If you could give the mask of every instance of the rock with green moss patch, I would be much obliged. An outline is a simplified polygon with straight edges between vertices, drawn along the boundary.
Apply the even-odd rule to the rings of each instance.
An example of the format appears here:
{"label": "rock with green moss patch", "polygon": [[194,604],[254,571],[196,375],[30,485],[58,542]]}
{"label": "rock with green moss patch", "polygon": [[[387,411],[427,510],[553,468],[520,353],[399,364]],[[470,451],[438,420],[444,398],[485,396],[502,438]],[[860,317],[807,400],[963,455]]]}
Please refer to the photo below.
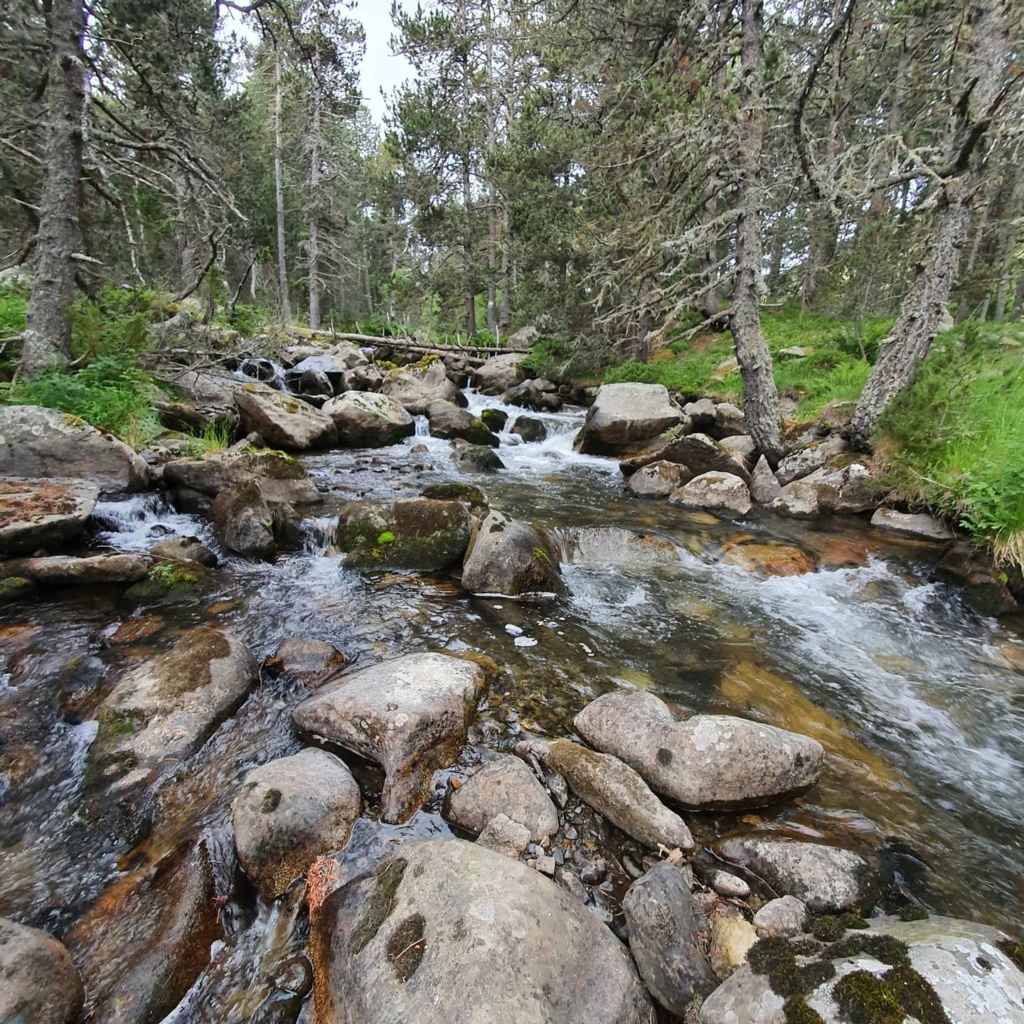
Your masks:
{"label": "rock with green moss patch", "polygon": [[226,451],[210,454],[200,459],[180,459],[167,463],[163,469],[163,482],[174,494],[197,492],[212,499],[226,489],[253,479],[258,482],[263,500],[270,503],[312,504],[322,501],[323,496],[303,466],[284,452],[269,449],[249,452]]}
{"label": "rock with green moss patch", "polygon": [[493,408],[484,408],[480,414],[480,418],[491,431],[495,433],[499,433],[504,430],[509,418],[507,413],[502,410]]}
{"label": "rock with green moss patch", "polygon": [[520,600],[540,600],[559,596],[566,590],[559,569],[559,553],[547,532],[526,522],[510,519],[500,512],[491,511],[477,526],[464,560],[462,586],[473,594],[505,597]]}
{"label": "rock with green moss patch", "polygon": [[185,601],[193,599],[202,593],[213,577],[198,562],[174,562],[164,559],[150,567],[145,579],[134,584],[125,591],[124,596],[125,601],[140,603]]}
{"label": "rock with green moss patch", "polygon": [[426,571],[438,571],[457,563],[467,550],[472,528],[472,518],[465,502],[416,498],[389,502],[350,502],[341,507],[335,534],[336,543],[345,554],[344,564],[350,568],[367,569],[387,568]]}
{"label": "rock with green moss patch", "polygon": [[244,384],[233,393],[243,430],[258,433],[270,447],[292,451],[301,451],[334,447],[338,441],[337,427],[329,415],[296,397],[273,389],[263,384]]}
{"label": "rock with green moss patch", "polygon": [[430,404],[438,401],[458,403],[460,393],[456,385],[448,380],[444,363],[437,358],[424,363],[392,371],[383,385],[383,393],[391,397],[413,415],[426,415]]}
{"label": "rock with green moss patch", "polygon": [[313,860],[345,846],[353,823],[362,808],[360,790],[348,767],[337,757],[320,749],[310,748],[293,755],[269,762],[249,772],[232,804],[232,818],[236,851],[245,872],[266,899],[275,899],[285,891],[293,880],[305,874]]}
{"label": "rock with green moss patch", "polygon": [[487,506],[487,497],[481,489],[473,485],[459,482],[449,482],[449,483],[429,485],[422,490],[421,496],[434,500],[448,500],[463,501],[472,506]]}
{"label": "rock with green moss patch", "polygon": [[0,604],[11,604],[25,600],[34,595],[36,590],[35,585],[31,580],[22,576],[10,576],[0,580]]}
{"label": "rock with green moss patch", "polygon": [[358,1019],[361,1024],[514,1024],[579,1021],[588,1024],[649,1024],[654,1011],[626,948],[575,897],[527,866],[478,845],[455,840],[429,840],[403,844],[396,857],[330,895],[314,922],[310,938],[316,1024],[340,1024]]}
{"label": "rock with green moss patch", "polygon": [[849,445],[840,435],[834,435],[824,440],[815,442],[789,455],[780,462],[776,470],[777,479],[783,487],[794,481],[805,477],[827,464],[836,457],[848,451]]}
{"label": "rock with green moss patch", "polygon": [[448,440],[461,439],[471,444],[497,448],[501,442],[483,421],[449,401],[434,401],[429,404],[426,411],[429,422],[429,430],[432,437]]}

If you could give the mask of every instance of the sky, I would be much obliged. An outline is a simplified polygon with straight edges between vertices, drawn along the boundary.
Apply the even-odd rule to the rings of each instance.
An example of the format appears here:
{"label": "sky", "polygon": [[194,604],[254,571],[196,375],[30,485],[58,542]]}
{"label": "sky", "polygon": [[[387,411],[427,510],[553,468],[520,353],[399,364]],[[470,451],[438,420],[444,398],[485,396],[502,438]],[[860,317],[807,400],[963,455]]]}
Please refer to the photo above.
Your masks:
{"label": "sky", "polygon": [[[364,100],[374,119],[378,124],[382,124],[385,110],[385,101],[381,94],[382,87],[387,96],[411,74],[412,68],[404,58],[392,56],[389,40],[394,31],[390,15],[391,0],[356,0],[353,15],[363,23],[366,37],[366,50],[361,69],[361,81]],[[403,0],[403,6],[412,9],[412,0]]]}

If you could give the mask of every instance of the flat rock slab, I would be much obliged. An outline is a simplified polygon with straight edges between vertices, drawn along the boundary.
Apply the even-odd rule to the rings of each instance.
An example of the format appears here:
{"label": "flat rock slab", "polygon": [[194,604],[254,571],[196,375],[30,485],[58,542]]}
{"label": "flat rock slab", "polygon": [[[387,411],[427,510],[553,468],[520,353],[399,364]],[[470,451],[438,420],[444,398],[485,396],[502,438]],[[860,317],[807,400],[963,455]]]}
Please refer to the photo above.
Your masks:
{"label": "flat rock slab", "polygon": [[0,406],[0,477],[86,480],[96,485],[101,493],[112,493],[145,489],[149,481],[149,471],[145,462],[135,451],[112,435],[100,431],[76,417],[54,410],[32,406]]}
{"label": "flat rock slab", "polygon": [[294,755],[269,762],[249,772],[231,808],[236,850],[245,873],[267,899],[274,899],[283,894],[294,879],[305,875],[312,861],[344,846],[362,806],[360,790],[348,767],[337,757],[320,749],[309,748]]}
{"label": "flat rock slab", "polygon": [[99,731],[90,751],[90,762],[104,777],[116,777],[129,771],[150,770],[165,758],[184,759],[200,747],[219,724],[239,706],[259,678],[258,664],[243,643],[215,629],[200,627],[186,632],[170,650],[126,672],[99,708]]}
{"label": "flat rock slab", "polygon": [[683,421],[683,412],[671,402],[667,388],[659,384],[622,383],[602,385],[574,442],[576,450],[587,454],[610,455],[619,453],[629,445],[649,440]]}
{"label": "flat rock slab", "polygon": [[269,446],[290,451],[300,451],[332,447],[337,444],[338,436],[334,422],[330,416],[302,400],[260,384],[245,384],[233,393],[243,428],[260,434]]}
{"label": "flat rock slab", "polygon": [[662,845],[687,851],[694,848],[693,838],[685,822],[661,802],[636,771],[614,756],[598,753],[566,738],[549,742],[538,740],[524,741],[517,746],[517,753],[536,756],[546,768],[563,776],[577,796],[630,836],[653,849]]}
{"label": "flat rock slab", "polygon": [[0,917],[0,1020],[8,1024],[70,1024],[78,1018],[84,999],[83,986],[69,954],[63,945],[46,932],[25,926]]}
{"label": "flat rock slab", "polygon": [[8,477],[0,478],[0,555],[16,554],[63,547],[79,537],[94,509],[99,493],[98,484],[83,480],[46,480]]}
{"label": "flat rock slab", "polygon": [[686,807],[723,809],[766,804],[813,785],[823,770],[824,750],[815,739],[734,716],[698,715],[681,721],[655,694],[637,692],[612,692],[596,699],[575,717],[574,724],[581,736],[599,750],[617,757],[637,771],[654,790]]}
{"label": "flat rock slab", "polygon": [[558,830],[558,817],[554,804],[530,768],[520,759],[512,755],[504,755],[484,766],[446,798],[445,812],[450,821],[474,833],[481,833],[492,820],[501,814],[526,827],[533,842],[541,842]]}
{"label": "flat rock slab", "polygon": [[293,720],[301,733],[352,751],[381,765],[386,775],[381,798],[382,820],[399,824],[410,818],[428,794],[433,770],[452,764],[465,741],[466,731],[486,682],[486,671],[475,662],[437,653],[410,655],[363,669],[328,683],[294,709]]}
{"label": "flat rock slab", "polygon": [[929,514],[909,514],[886,508],[878,508],[871,518],[872,526],[914,538],[942,542],[955,539],[955,535],[947,525]]}
{"label": "flat rock slab", "polygon": [[18,560],[12,568],[16,568],[17,575],[32,579],[35,583],[51,586],[96,585],[103,584],[127,584],[137,582],[147,576],[149,565],[147,559],[137,554],[103,554],[83,557],[51,556]]}
{"label": "flat rock slab", "polygon": [[571,895],[527,866],[479,846],[456,840],[431,840],[404,844],[397,856],[331,895],[315,920],[310,938],[316,1024],[580,1024],[649,1024],[654,1011],[626,948]]}

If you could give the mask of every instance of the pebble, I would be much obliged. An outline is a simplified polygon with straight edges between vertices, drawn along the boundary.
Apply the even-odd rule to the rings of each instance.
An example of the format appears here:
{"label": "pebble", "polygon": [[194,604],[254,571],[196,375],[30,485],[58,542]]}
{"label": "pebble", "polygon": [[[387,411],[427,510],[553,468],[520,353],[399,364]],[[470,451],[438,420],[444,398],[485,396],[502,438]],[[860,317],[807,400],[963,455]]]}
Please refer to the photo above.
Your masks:
{"label": "pebble", "polygon": [[545,781],[553,800],[560,809],[564,809],[568,801],[568,787],[565,778],[558,774],[549,774],[545,776]]}
{"label": "pebble", "polygon": [[531,862],[536,870],[546,875],[554,877],[557,865],[555,857],[546,855],[541,855]]}
{"label": "pebble", "polygon": [[513,636],[520,636],[524,632],[522,628],[516,625],[509,623],[504,628],[507,633]]}
{"label": "pebble", "polygon": [[641,876],[643,870],[629,857],[625,855],[622,859],[623,866],[628,874],[635,880]]}
{"label": "pebble", "polygon": [[593,885],[599,884],[605,879],[608,869],[607,862],[602,858],[598,858],[592,861],[580,860],[580,876],[583,882]]}
{"label": "pebble", "polygon": [[573,827],[569,827],[564,831],[564,836],[567,840],[574,841],[578,838],[578,834],[577,830]]}
{"label": "pebble", "polygon": [[727,872],[718,870],[712,873],[710,879],[710,885],[720,896],[744,899],[750,895],[751,891],[749,886],[742,878]]}
{"label": "pebble", "polygon": [[514,645],[518,647],[531,647],[535,646],[539,643],[535,638],[524,636],[516,636],[514,640]]}

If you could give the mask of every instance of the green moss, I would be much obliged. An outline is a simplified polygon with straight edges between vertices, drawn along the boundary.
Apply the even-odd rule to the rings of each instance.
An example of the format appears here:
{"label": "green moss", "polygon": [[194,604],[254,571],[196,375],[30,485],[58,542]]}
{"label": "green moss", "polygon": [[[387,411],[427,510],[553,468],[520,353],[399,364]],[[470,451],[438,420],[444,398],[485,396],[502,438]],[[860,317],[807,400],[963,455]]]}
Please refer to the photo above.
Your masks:
{"label": "green moss", "polygon": [[905,1018],[912,1017],[924,1024],[949,1024],[949,1020],[933,987],[914,968],[904,965],[895,967],[879,977],[865,971],[855,971],[841,979],[833,989],[833,997],[846,1018],[854,1024],[901,1024]]}
{"label": "green moss", "polygon": [[907,922],[924,920],[929,917],[928,911],[923,907],[911,904],[901,908],[898,915],[901,921]]}
{"label": "green moss", "polygon": [[31,596],[35,591],[35,587],[32,581],[26,578],[16,576],[12,576],[0,581],[0,604],[13,603]]}
{"label": "green moss", "polygon": [[890,966],[904,966],[910,964],[909,949],[906,943],[887,935],[871,934],[860,934],[850,936],[832,945],[824,951],[823,956],[832,960],[863,955],[868,955]]}
{"label": "green moss", "polygon": [[382,531],[377,538],[376,544],[379,546],[390,544],[395,541],[395,537],[393,533],[389,531]]}
{"label": "green moss", "polygon": [[359,955],[368,944],[377,934],[380,928],[393,911],[397,893],[407,866],[407,861],[400,856],[381,865],[376,872],[373,886],[363,905],[359,921],[352,935],[350,954],[353,958]]}
{"label": "green moss", "polygon": [[810,938],[792,940],[791,947],[794,953],[798,956],[814,956],[821,952],[824,947],[821,942]]}
{"label": "green moss", "polygon": [[543,548],[537,547],[532,550],[532,555],[534,559],[543,563],[546,565],[551,565],[551,560],[550,555]]}
{"label": "green moss", "polygon": [[783,1010],[787,1024],[825,1024],[824,1019],[801,998],[787,999],[784,1005]]}
{"label": "green moss", "polygon": [[846,929],[840,918],[832,915],[827,915],[816,919],[812,926],[812,933],[817,939],[827,942],[833,942],[842,938],[845,933]]}
{"label": "green moss", "polygon": [[868,928],[868,923],[863,919],[857,915],[849,912],[845,912],[838,917],[840,922],[844,928],[852,930],[863,930]]}
{"label": "green moss", "polygon": [[425,933],[426,923],[423,915],[417,913],[407,918],[395,927],[387,943],[386,954],[388,960],[392,965],[399,980],[405,983],[416,973],[425,951]]}
{"label": "green moss", "polygon": [[1014,942],[1010,939],[998,941],[997,947],[1014,962],[1019,969],[1024,971],[1024,944]]}
{"label": "green moss", "polygon": [[281,791],[275,788],[267,790],[261,803],[260,811],[265,814],[271,813],[277,809],[280,804],[282,797]]}

